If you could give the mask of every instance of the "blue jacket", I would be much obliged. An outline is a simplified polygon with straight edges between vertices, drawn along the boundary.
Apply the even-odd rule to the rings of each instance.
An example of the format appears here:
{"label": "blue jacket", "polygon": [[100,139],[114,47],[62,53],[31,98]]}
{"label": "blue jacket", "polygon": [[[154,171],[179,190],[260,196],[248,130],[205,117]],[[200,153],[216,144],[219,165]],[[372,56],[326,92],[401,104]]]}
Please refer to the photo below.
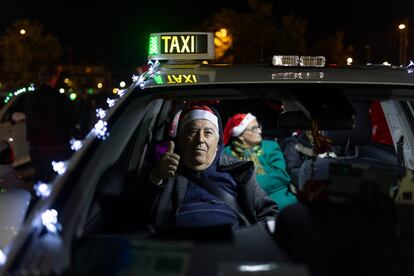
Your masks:
{"label": "blue jacket", "polygon": [[[239,217],[241,226],[254,224],[261,221],[265,221],[267,217],[275,217],[278,213],[278,208],[274,201],[271,200],[256,182],[253,162],[240,161],[222,154],[221,155],[218,163],[217,170],[229,172],[237,184],[238,203],[244,213],[244,217]],[[153,217],[155,225],[159,226],[166,225],[174,225],[177,212],[180,208],[187,189],[189,179],[178,173],[173,177],[171,177],[164,181],[164,183],[158,186],[151,183],[148,183],[154,197],[151,217]]]}

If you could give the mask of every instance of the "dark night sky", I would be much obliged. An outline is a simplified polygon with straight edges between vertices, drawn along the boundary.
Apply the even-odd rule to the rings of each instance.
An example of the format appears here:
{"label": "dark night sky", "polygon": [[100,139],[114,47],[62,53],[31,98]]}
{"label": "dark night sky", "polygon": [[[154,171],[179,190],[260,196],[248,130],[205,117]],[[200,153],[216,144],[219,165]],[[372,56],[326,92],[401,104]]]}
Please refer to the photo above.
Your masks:
{"label": "dark night sky", "polygon": [[[16,19],[28,18],[35,19],[43,25],[46,32],[51,33],[57,37],[66,50],[70,45],[73,50],[75,61],[108,64],[115,70],[132,70],[136,66],[146,63],[146,37],[151,32],[174,31],[183,31],[194,28],[204,19],[209,17],[222,6],[242,11],[247,9],[246,0],[217,0],[199,1],[195,0],[173,1],[138,1],[132,2],[120,0],[116,1],[88,1],[57,1],[53,2],[39,1],[24,2],[20,1],[9,1],[2,4],[0,19],[0,34],[4,33],[5,27],[11,24]],[[371,48],[372,63],[379,63],[386,59],[396,62],[398,57],[399,36],[397,26],[404,18],[408,18],[413,28],[409,29],[409,40],[413,42],[408,47],[408,56],[414,56],[414,0],[377,1],[351,0],[345,1],[273,1],[275,18],[290,13],[298,15],[308,20],[308,27],[307,36],[311,41],[332,34],[337,30],[345,31],[345,45],[352,44],[357,55],[364,56],[364,45],[369,44]],[[64,55],[68,56],[67,49]]]}

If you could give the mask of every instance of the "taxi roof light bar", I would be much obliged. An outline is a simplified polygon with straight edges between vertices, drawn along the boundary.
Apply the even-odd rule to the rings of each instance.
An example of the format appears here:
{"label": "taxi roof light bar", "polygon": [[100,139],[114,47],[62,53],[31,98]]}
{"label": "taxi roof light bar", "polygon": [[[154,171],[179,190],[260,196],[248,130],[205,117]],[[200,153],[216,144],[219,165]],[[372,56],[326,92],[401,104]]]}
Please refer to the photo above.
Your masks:
{"label": "taxi roof light bar", "polygon": [[149,38],[148,59],[151,60],[206,60],[215,58],[214,39],[213,33],[203,32],[176,32],[172,33],[152,33]]}
{"label": "taxi roof light bar", "polygon": [[306,67],[324,67],[325,65],[326,60],[324,56],[306,56],[284,55],[274,55],[272,59],[272,62],[273,66],[290,66],[295,67],[299,66]]}
{"label": "taxi roof light bar", "polygon": [[324,56],[301,56],[300,59],[300,66],[313,67],[324,67],[325,65],[326,60]]}
{"label": "taxi roof light bar", "polygon": [[276,66],[298,66],[299,60],[299,56],[291,55],[274,55],[272,61],[273,65]]}

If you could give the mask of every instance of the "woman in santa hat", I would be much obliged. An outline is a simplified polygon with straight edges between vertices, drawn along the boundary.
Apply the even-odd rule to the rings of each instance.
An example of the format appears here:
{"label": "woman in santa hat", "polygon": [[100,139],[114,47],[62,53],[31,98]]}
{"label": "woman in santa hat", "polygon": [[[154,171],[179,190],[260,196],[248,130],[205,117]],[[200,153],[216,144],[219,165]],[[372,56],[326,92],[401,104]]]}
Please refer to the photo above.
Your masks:
{"label": "woman in santa hat", "polygon": [[268,195],[272,199],[277,203],[280,209],[290,204],[297,202],[296,196],[289,189],[291,182],[290,177],[286,170],[286,166],[284,158],[279,145],[276,141],[263,140],[261,134],[262,129],[255,116],[249,113],[236,114],[229,119],[224,130],[224,142],[226,146],[223,152],[228,155],[233,156],[241,160],[248,160],[254,163],[256,174],[256,178],[258,182]]}

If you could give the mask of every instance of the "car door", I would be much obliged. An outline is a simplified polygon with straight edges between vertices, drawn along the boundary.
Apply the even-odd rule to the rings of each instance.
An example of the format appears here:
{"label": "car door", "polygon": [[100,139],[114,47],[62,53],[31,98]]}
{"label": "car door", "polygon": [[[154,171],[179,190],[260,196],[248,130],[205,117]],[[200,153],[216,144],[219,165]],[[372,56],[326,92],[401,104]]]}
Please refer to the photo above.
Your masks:
{"label": "car door", "polygon": [[26,163],[30,161],[28,145],[26,138],[26,121],[24,115],[24,103],[28,94],[23,94],[11,99],[10,102],[3,107],[0,112],[0,139],[9,142],[14,152],[15,158],[14,166],[18,166]]}
{"label": "car door", "polygon": [[397,154],[399,150],[397,145],[401,140],[402,143],[402,155],[403,153],[405,167],[413,170],[414,168],[413,150],[414,146],[414,136],[413,131],[414,127],[412,121],[414,114],[413,103],[408,101],[386,100],[388,101],[382,101],[381,105],[390,130]]}

